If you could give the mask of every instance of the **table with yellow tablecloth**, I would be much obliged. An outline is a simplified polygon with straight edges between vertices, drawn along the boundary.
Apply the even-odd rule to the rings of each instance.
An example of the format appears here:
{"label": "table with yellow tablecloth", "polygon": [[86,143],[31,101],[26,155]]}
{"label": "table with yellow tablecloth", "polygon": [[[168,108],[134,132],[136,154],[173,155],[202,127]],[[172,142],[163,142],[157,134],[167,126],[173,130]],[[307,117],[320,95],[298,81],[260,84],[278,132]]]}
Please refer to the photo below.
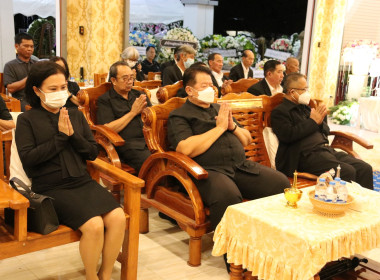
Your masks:
{"label": "table with yellow tablecloth", "polygon": [[344,257],[349,257],[356,253],[360,253],[380,246],[380,194],[376,192],[362,188],[354,183],[348,185],[349,193],[356,199],[345,214],[340,216],[323,216],[314,210],[307,193],[315,188],[311,187],[303,189],[303,195],[296,209],[285,207],[286,201],[283,194],[273,196],[238,204],[228,207],[214,234],[214,247],[212,253],[215,257],[227,253],[228,262],[243,266],[261,279],[270,280],[306,280],[312,278],[328,262]]}

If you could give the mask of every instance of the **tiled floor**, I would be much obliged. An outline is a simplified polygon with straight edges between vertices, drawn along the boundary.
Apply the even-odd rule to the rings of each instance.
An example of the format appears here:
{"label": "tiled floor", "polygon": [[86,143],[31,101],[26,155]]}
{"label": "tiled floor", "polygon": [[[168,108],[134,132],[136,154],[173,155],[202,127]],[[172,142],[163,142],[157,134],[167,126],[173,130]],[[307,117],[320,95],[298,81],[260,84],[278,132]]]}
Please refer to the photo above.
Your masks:
{"label": "tiled floor", "polygon": [[[212,243],[212,234],[206,235],[203,239],[202,266],[198,267],[189,267],[186,262],[188,257],[188,236],[177,227],[159,218],[155,210],[150,210],[150,232],[140,236],[138,275],[138,280],[179,280],[225,280],[229,279],[225,269],[224,260],[220,257],[211,257]],[[53,280],[85,279],[84,272],[78,249],[78,242],[66,245],[0,261],[0,280],[32,280],[36,279]],[[356,146],[354,147],[364,159],[372,164],[375,169],[380,170],[380,134],[370,132],[351,127],[331,125],[332,130],[343,130],[353,132],[374,143],[374,149],[367,151]],[[363,254],[380,263],[380,248]],[[112,279],[119,279],[120,265],[116,263]]]}

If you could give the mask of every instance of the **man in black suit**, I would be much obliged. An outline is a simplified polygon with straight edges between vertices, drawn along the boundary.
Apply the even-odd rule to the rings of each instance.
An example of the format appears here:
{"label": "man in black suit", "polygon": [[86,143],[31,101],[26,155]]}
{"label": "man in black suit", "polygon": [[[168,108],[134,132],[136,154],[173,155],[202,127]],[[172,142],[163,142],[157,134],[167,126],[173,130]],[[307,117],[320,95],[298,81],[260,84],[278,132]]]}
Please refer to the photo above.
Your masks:
{"label": "man in black suit", "polygon": [[221,54],[217,53],[211,53],[208,57],[208,63],[212,74],[211,76],[214,87],[215,85],[218,89],[218,97],[222,96],[221,95],[221,89],[227,85],[231,84],[233,80],[228,80],[223,74],[222,70],[223,66],[223,57]]}
{"label": "man in black suit", "polygon": [[163,73],[166,67],[171,66],[176,64],[176,59],[178,52],[179,47],[176,47],[174,50],[174,59],[160,64],[161,78],[162,80],[163,78]]}
{"label": "man in black suit", "polygon": [[275,60],[268,60],[264,65],[264,79],[250,87],[247,91],[252,94],[257,96],[262,95],[266,95],[271,96],[284,91],[281,85],[284,75],[283,70],[284,72],[283,65],[279,61]]}
{"label": "man in black suit", "polygon": [[253,78],[253,72],[251,68],[250,68],[254,61],[254,55],[252,51],[250,50],[244,50],[243,53],[242,58],[242,62],[233,67],[230,71],[229,78],[230,79],[234,82],[235,82],[240,79],[245,78]]}
{"label": "man in black suit", "polygon": [[372,167],[367,163],[361,160],[355,158],[344,152],[339,152],[335,150],[329,145],[328,136],[330,131],[327,121],[327,107],[323,104],[314,109],[309,107],[310,97],[305,76],[298,73],[294,73],[287,75],[285,82],[285,90],[286,94],[283,102],[272,111],[271,118],[271,122],[273,130],[279,141],[279,145],[276,157],[276,169],[289,176],[296,170],[303,172],[307,172],[318,176],[334,167],[337,172],[337,166],[341,165],[341,178],[346,181],[354,181],[367,188],[373,189],[373,174]]}
{"label": "man in black suit", "polygon": [[182,80],[184,71],[191,66],[194,62],[194,58],[196,53],[195,49],[188,45],[183,45],[178,48],[178,52],[176,58],[176,64],[174,65],[169,66],[164,69],[163,76],[162,85],[164,86],[173,84],[178,81]]}

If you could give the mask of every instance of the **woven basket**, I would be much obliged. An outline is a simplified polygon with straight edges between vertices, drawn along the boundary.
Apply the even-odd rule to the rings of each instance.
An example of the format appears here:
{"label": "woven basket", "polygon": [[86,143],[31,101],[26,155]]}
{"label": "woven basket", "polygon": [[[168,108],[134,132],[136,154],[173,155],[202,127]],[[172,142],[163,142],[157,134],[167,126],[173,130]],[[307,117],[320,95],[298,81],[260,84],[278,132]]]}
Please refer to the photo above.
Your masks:
{"label": "woven basket", "polygon": [[332,203],[326,202],[316,199],[315,198],[315,191],[310,191],[309,194],[309,198],[315,210],[323,214],[328,215],[342,215],[349,207],[353,202],[354,200],[352,196],[348,195],[347,203]]}

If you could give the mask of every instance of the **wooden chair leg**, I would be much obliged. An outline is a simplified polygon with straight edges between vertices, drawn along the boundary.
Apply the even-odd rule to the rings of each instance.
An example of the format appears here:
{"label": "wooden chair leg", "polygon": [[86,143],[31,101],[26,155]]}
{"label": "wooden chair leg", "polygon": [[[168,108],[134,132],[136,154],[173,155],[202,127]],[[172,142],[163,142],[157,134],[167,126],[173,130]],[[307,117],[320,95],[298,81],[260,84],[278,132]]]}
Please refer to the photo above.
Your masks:
{"label": "wooden chair leg", "polygon": [[242,265],[234,265],[232,262],[230,265],[230,280],[243,280],[243,272]]}
{"label": "wooden chair leg", "polygon": [[140,211],[140,225],[139,232],[142,234],[148,233],[149,231],[149,209],[147,208],[141,208]]}
{"label": "wooden chair leg", "polygon": [[202,265],[201,264],[201,255],[202,237],[194,237],[190,236],[189,247],[189,258],[188,265],[193,267]]}

